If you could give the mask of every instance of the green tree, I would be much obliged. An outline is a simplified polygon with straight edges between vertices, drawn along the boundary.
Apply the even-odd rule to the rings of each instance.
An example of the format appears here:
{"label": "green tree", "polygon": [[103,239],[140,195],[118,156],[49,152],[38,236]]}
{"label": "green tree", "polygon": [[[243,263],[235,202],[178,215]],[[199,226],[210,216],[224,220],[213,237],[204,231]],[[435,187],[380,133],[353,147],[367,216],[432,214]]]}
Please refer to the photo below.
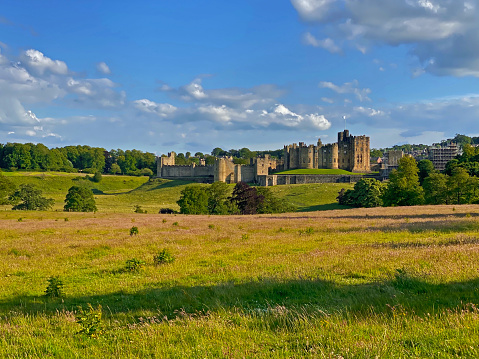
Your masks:
{"label": "green tree", "polygon": [[189,185],[184,188],[181,192],[180,199],[176,202],[180,207],[180,213],[185,214],[208,214],[208,195],[206,190],[204,187],[197,185]]}
{"label": "green tree", "polygon": [[452,172],[451,176],[448,177],[447,181],[447,185],[449,196],[450,194],[451,203],[458,204],[463,204],[470,203],[476,199],[476,194],[478,187],[478,181],[476,177],[470,177],[466,169],[460,167],[456,167]]}
{"label": "green tree", "polygon": [[390,175],[389,182],[383,196],[383,201],[385,206],[409,206],[422,204],[424,201],[424,192],[419,183],[418,169],[417,164],[415,159],[411,157],[404,157],[399,160],[399,165],[397,170],[393,170]]}
{"label": "green tree", "polygon": [[230,191],[229,186],[223,182],[217,181],[210,185],[207,190],[208,198],[208,213],[216,215],[224,215],[229,214],[234,212],[234,207],[229,199]]}
{"label": "green tree", "polygon": [[383,204],[383,196],[386,188],[385,184],[375,179],[371,178],[367,178],[359,180],[355,185],[353,189],[341,192],[338,198],[339,203],[344,205],[348,205],[356,207],[363,207],[368,208],[382,206]]}
{"label": "green tree", "polygon": [[435,171],[434,165],[433,164],[430,160],[425,159],[421,160],[417,163],[417,165],[419,170],[418,174],[419,178],[419,183],[422,185],[425,178]]}
{"label": "green tree", "polygon": [[282,213],[291,212],[295,211],[295,207],[287,202],[283,199],[277,198],[271,190],[267,187],[258,187],[257,190],[258,195],[263,197],[263,199],[259,204],[257,209],[257,213],[263,214],[270,213]]}
{"label": "green tree", "polygon": [[115,163],[114,162],[111,166],[109,173],[110,172],[112,174],[121,174],[121,169],[119,165]]}
{"label": "green tree", "polygon": [[92,178],[92,181],[96,183],[97,183],[101,182],[102,178],[102,174],[98,171],[97,171]]}
{"label": "green tree", "polygon": [[218,147],[217,147],[212,150],[211,155],[215,157],[224,156],[225,152],[225,151]]}
{"label": "green tree", "polygon": [[9,198],[10,202],[14,205],[12,209],[15,210],[46,210],[52,207],[54,203],[54,199],[48,199],[42,196],[42,191],[36,188],[30,184],[22,184]]}
{"label": "green tree", "polygon": [[65,200],[64,211],[75,212],[96,212],[97,209],[93,193],[90,189],[82,186],[72,186],[68,191]]}
{"label": "green tree", "polygon": [[0,205],[10,204],[9,197],[15,190],[15,186],[12,181],[10,181],[7,177],[0,173]]}
{"label": "green tree", "polygon": [[435,204],[433,205],[442,204],[448,204],[448,199],[449,199],[447,183],[448,177],[447,175],[440,173],[436,173],[434,172],[424,179],[422,186],[424,190],[425,202],[427,204]]}

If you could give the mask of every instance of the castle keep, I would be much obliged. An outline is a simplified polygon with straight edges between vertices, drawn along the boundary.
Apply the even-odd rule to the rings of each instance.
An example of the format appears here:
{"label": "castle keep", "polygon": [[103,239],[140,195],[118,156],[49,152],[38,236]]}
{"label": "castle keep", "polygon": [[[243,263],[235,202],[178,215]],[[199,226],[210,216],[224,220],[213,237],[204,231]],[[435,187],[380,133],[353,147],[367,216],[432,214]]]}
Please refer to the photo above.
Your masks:
{"label": "castle keep", "polygon": [[282,184],[339,182],[355,182],[362,176],[326,175],[312,175],[300,174],[296,175],[276,174],[271,172],[292,169],[342,169],[352,172],[370,172],[370,139],[366,136],[350,136],[348,129],[338,133],[338,143],[323,145],[320,139],[316,145],[306,145],[302,142],[295,144],[284,146],[284,160],[277,160],[268,156],[252,158],[249,165],[234,164],[232,158],[216,158],[214,165],[205,165],[203,160],[198,166],[194,163],[190,165],[175,165],[175,152],[168,153],[168,157],[158,157],[157,164],[157,173],[158,177],[169,179],[179,179],[192,180],[198,182],[210,183],[218,181],[229,183],[237,183],[241,181],[251,183],[256,183],[263,186]]}
{"label": "castle keep", "polygon": [[313,169],[317,168],[334,169],[343,169],[352,172],[370,172],[370,139],[366,136],[350,136],[348,129],[338,133],[338,143],[323,145],[320,139],[316,145],[311,145],[307,146],[302,142],[295,144],[284,146],[284,170],[293,169]]}

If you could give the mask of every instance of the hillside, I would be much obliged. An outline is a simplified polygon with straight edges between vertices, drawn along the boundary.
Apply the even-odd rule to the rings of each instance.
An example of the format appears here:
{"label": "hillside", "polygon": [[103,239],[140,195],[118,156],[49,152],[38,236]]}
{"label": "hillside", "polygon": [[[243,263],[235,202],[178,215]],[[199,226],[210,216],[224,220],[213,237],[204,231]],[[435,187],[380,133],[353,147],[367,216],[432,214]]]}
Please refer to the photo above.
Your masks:
{"label": "hillside", "polygon": [[[147,177],[123,176],[104,175],[101,182],[97,183],[81,179],[84,175],[55,172],[4,172],[17,186],[23,183],[30,183],[41,189],[44,195],[55,200],[54,210],[62,210],[66,194],[71,186],[80,183],[89,187],[93,191],[99,212],[109,212],[128,213],[132,212],[135,205],[139,205],[150,213],[157,213],[160,208],[180,209],[176,203],[183,188],[191,182],[175,180],[154,179],[149,181]],[[341,188],[352,188],[352,184],[309,184],[305,185],[291,185],[270,187],[277,196],[285,199],[297,207],[299,211],[308,211],[324,209],[332,209],[343,208],[336,203],[336,197]],[[12,206],[0,206],[9,210]]]}

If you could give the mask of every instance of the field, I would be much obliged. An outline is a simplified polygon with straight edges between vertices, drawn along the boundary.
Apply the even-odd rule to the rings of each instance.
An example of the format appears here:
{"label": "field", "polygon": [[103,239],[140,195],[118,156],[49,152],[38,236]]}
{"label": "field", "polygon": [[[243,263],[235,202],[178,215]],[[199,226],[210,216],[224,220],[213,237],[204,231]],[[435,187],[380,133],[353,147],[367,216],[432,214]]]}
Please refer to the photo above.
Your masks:
{"label": "field", "polygon": [[[335,210],[277,215],[242,216],[196,216],[122,213],[0,212],[0,357],[77,358],[102,357],[128,358],[147,357],[204,358],[294,358],[305,357],[346,358],[479,357],[479,205]],[[48,277],[57,276],[64,282],[64,298],[48,299],[44,296]],[[153,266],[153,256],[166,247],[176,259],[173,263]],[[125,270],[127,260],[134,258],[145,261],[145,265],[138,272]],[[76,322],[80,307],[87,311],[81,324]],[[102,329],[91,336],[79,332],[88,328]],[[102,311],[101,323],[94,324],[93,315]],[[131,237],[129,233],[134,225],[140,233]],[[88,303],[94,309],[89,316]]]}
{"label": "field", "polygon": [[[173,181],[161,179],[148,180],[148,177],[116,176],[104,175],[100,183],[82,180],[82,184],[92,189],[99,212],[132,213],[136,204],[151,213],[158,213],[160,208],[171,208],[178,211],[179,207],[176,202],[180,197],[181,190],[191,182],[177,180]],[[299,211],[309,211],[323,209],[332,209],[345,208],[336,204],[336,197],[341,188],[352,188],[352,184],[310,184],[308,185],[292,185],[271,187],[273,191],[278,197],[283,198],[297,207]],[[54,210],[59,211],[63,210],[64,200],[69,188],[74,185],[79,183],[77,179],[84,177],[77,174],[46,172],[4,172],[4,174],[18,186],[22,183],[30,183],[42,190],[44,196],[55,200]],[[0,209],[10,209],[12,206],[0,206]],[[234,185],[230,185],[232,190]]]}

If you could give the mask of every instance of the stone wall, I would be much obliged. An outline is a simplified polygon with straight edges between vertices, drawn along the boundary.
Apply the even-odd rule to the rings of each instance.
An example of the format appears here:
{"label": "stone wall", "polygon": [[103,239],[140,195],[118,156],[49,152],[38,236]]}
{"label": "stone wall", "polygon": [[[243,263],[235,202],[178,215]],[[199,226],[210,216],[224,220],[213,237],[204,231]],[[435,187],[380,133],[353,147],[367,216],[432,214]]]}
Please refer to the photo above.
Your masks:
{"label": "stone wall", "polygon": [[257,181],[260,186],[284,185],[289,184],[298,184],[321,183],[354,183],[358,182],[361,178],[369,178],[382,179],[378,176],[349,175],[306,175],[308,174],[300,175],[270,175],[258,176]]}

